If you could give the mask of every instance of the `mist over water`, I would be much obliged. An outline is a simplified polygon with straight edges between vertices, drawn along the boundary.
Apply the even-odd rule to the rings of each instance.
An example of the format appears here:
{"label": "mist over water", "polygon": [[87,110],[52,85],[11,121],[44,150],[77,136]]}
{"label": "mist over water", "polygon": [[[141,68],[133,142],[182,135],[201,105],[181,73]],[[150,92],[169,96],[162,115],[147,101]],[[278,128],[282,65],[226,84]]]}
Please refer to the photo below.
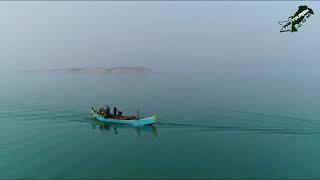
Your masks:
{"label": "mist over water", "polygon": [[[261,88],[258,81],[255,86],[245,86],[240,83],[212,76],[189,75],[158,73],[145,76],[69,74],[15,72],[14,81],[1,81],[6,85],[2,92],[0,118],[2,122],[1,131],[2,140],[0,154],[3,159],[0,164],[2,170],[1,177],[57,177],[118,178],[178,177],[208,177],[318,177],[316,173],[309,173],[318,162],[315,154],[320,147],[317,138],[320,132],[320,122],[317,117],[318,112],[314,110],[310,104],[302,104],[301,99],[309,99],[316,94],[305,93],[299,96],[293,96],[296,90],[288,89],[286,94]],[[159,114],[161,118],[155,129],[148,127],[139,129],[129,126],[109,126],[97,123],[90,115],[89,106],[99,106],[104,104],[115,105],[126,114],[134,114],[138,108],[144,115]],[[274,169],[287,169],[288,171],[274,171]],[[243,171],[244,167],[252,170],[249,172]],[[274,93],[279,93],[276,98]]]}

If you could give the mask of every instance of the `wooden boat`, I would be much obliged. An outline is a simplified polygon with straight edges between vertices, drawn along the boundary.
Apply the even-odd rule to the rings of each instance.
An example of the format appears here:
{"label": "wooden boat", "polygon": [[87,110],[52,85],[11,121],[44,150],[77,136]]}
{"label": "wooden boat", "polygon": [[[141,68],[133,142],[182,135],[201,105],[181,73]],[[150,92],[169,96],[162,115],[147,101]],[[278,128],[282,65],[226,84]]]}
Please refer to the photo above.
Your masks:
{"label": "wooden boat", "polygon": [[121,134],[122,131],[128,131],[135,130],[135,131],[137,134],[139,136],[143,134],[147,135],[150,134],[157,136],[158,136],[158,133],[157,128],[154,124],[150,124],[141,126],[137,126],[124,124],[104,123],[105,122],[96,121],[95,119],[91,122],[92,124],[93,129],[101,130],[102,132],[114,134]]}
{"label": "wooden boat", "polygon": [[[124,116],[112,118],[108,118],[101,116],[103,115],[98,114],[96,110],[92,107],[91,106],[91,111],[93,115],[98,121],[108,123],[124,124],[137,125],[142,125],[155,124],[157,119],[156,115],[154,115],[150,117],[146,117],[138,119],[137,118],[133,119],[131,118],[134,116]],[[131,120],[128,120],[129,119]]]}

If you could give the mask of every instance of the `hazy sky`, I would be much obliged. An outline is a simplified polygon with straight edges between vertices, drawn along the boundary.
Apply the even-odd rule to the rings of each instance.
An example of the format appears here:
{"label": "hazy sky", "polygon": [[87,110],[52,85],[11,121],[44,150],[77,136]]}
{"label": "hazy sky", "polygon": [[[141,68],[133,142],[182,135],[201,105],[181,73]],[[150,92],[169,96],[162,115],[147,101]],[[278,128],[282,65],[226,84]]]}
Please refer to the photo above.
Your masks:
{"label": "hazy sky", "polygon": [[[318,71],[320,63],[319,41],[320,23],[320,2],[236,2],[229,2],[0,2],[0,67],[4,69],[30,69],[41,68],[109,66],[130,65],[145,65],[159,70],[166,69],[184,71],[209,71],[213,68],[218,69],[244,69],[284,68],[297,69],[302,66]],[[279,33],[280,27],[278,21],[285,20],[297,10],[298,6],[306,4],[316,12],[296,33]]]}

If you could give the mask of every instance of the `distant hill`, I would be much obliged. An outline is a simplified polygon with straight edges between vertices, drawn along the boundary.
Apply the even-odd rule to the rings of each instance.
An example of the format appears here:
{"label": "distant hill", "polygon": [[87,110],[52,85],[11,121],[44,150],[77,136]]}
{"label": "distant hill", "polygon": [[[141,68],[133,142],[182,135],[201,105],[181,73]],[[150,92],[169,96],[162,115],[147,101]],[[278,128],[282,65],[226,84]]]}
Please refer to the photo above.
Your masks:
{"label": "distant hill", "polygon": [[152,69],[142,66],[118,66],[120,67],[105,68],[101,67],[85,68],[54,68],[50,69],[34,70],[29,70],[28,72],[51,72],[55,72],[74,73],[81,73],[100,74],[143,74],[152,73],[153,71]]}

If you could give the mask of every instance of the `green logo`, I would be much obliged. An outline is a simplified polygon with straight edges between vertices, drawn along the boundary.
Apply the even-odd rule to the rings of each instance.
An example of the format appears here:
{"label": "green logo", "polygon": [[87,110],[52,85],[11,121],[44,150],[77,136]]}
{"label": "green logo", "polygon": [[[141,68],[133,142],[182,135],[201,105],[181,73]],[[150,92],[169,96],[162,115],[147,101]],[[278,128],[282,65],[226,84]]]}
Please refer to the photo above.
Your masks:
{"label": "green logo", "polygon": [[293,32],[297,32],[298,30],[302,25],[302,24],[306,22],[306,18],[308,18],[312,15],[314,15],[314,13],[312,9],[307,7],[308,6],[302,5],[304,6],[299,6],[298,10],[294,13],[294,15],[289,17],[287,21],[280,21],[279,23],[282,27],[280,31],[281,32],[289,32],[287,31]]}

